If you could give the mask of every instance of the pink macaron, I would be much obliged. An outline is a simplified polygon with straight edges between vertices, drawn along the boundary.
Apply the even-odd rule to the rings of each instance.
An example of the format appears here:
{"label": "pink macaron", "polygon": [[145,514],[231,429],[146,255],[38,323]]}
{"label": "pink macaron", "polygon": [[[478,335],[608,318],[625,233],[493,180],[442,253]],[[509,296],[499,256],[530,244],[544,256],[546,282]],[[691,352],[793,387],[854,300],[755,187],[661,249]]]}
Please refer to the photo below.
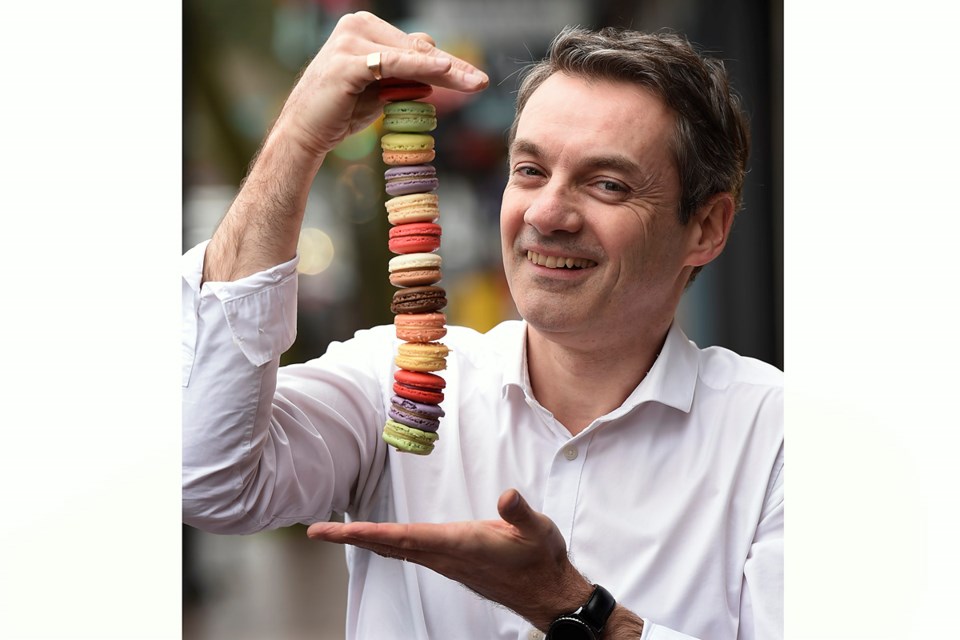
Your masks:
{"label": "pink macaron", "polygon": [[441,226],[434,223],[410,223],[393,226],[389,232],[388,247],[390,251],[396,254],[425,253],[437,251],[440,247],[441,237]]}

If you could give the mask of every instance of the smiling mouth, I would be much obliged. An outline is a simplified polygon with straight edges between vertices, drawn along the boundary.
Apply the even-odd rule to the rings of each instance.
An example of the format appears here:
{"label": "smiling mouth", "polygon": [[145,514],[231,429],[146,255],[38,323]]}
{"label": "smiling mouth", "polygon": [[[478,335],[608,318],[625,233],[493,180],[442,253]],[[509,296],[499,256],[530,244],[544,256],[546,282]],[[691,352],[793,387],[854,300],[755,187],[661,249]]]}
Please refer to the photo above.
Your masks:
{"label": "smiling mouth", "polygon": [[581,269],[596,266],[597,262],[584,258],[580,258],[549,256],[544,256],[532,251],[527,251],[527,259],[537,265],[553,269]]}

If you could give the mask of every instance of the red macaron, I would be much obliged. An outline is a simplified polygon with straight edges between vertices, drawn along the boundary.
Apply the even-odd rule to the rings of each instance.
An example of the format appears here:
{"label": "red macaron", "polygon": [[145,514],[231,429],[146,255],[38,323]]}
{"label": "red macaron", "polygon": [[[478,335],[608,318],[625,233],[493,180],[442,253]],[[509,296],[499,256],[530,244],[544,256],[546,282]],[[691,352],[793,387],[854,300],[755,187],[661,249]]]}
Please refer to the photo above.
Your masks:
{"label": "red macaron", "polygon": [[380,82],[378,93],[379,98],[389,102],[417,100],[430,96],[434,90],[431,85],[419,82],[397,78],[382,78]]}
{"label": "red macaron", "polygon": [[395,394],[416,402],[435,404],[440,404],[444,397],[442,391],[445,387],[445,380],[441,376],[431,373],[410,371],[403,369],[399,369],[395,372],[393,389]]}
{"label": "red macaron", "polygon": [[389,231],[388,249],[395,254],[427,253],[439,250],[441,239],[441,226],[435,223],[408,223],[394,226]]}

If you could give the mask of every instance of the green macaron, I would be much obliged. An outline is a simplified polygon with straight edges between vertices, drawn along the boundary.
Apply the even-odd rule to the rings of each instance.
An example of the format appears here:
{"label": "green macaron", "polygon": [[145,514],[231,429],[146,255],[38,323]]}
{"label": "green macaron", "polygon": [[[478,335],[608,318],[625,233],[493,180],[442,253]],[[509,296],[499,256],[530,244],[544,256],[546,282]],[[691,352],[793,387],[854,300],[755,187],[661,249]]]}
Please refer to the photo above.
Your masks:
{"label": "green macaron", "polygon": [[385,442],[398,450],[419,455],[428,455],[434,448],[434,443],[438,438],[437,434],[406,426],[388,418],[384,427],[382,438]]}
{"label": "green macaron", "polygon": [[391,102],[384,106],[384,127],[387,131],[400,132],[426,132],[434,130],[437,125],[436,110],[433,104],[416,101]]}

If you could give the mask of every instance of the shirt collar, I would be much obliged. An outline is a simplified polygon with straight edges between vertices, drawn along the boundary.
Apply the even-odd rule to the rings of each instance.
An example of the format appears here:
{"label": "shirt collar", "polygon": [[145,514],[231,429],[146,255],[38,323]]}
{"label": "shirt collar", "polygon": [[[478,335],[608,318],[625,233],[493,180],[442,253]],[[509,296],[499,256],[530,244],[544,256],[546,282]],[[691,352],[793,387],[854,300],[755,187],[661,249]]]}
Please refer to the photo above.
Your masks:
{"label": "shirt collar", "polygon": [[611,413],[609,417],[617,417],[631,410],[642,403],[650,401],[658,402],[688,413],[692,406],[698,373],[699,361],[699,348],[689,340],[675,320],[668,333],[661,351],[649,372],[626,400],[621,407]]}
{"label": "shirt collar", "polygon": [[[605,419],[614,419],[629,412],[642,403],[651,401],[661,403],[688,413],[692,406],[698,372],[699,350],[687,337],[675,321],[670,328],[660,353],[651,369],[622,405],[607,415]],[[506,361],[500,397],[506,398],[509,386],[514,386],[522,390],[525,395],[532,397],[526,365],[526,321],[516,323],[517,330],[508,338],[508,352],[510,356]]]}
{"label": "shirt collar", "polygon": [[503,374],[503,380],[501,388],[501,398],[506,399],[509,387],[513,386],[518,388],[526,395],[532,397],[532,394],[527,374],[526,361],[526,340],[527,324],[525,320],[510,323],[515,330],[503,341],[507,348],[506,353],[510,355],[505,359],[505,368]]}

